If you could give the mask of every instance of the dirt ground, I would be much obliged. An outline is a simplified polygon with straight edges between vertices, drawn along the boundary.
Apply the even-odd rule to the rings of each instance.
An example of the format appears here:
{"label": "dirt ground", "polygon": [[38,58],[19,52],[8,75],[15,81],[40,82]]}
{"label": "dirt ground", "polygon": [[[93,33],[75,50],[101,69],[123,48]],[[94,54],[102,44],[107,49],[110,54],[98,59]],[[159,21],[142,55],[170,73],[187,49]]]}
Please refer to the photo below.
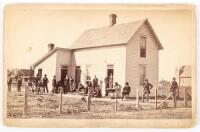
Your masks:
{"label": "dirt ground", "polygon": [[[189,103],[189,107],[185,108],[183,101],[178,101],[177,108],[172,108],[172,100],[168,100],[162,107],[163,108],[155,109],[155,104],[153,99],[148,102],[150,103],[142,103],[140,100],[140,110],[136,109],[136,103],[135,99],[126,99],[122,102],[121,99],[118,99],[118,109],[119,110],[115,111],[115,99],[107,98],[92,98],[91,109],[88,113],[87,108],[87,101],[86,103],[87,96],[74,94],[67,94],[63,95],[63,99],[62,114],[59,114],[59,107],[60,95],[56,94],[49,94],[37,95],[30,92],[28,98],[28,115],[25,117],[23,117],[24,97],[24,91],[20,92],[14,90],[8,93],[7,111],[8,109],[7,114],[8,118],[55,118],[78,119],[109,119],[113,118],[124,119],[178,119],[191,118],[192,114],[191,101]],[[162,101],[163,100],[158,100],[158,103]]]}

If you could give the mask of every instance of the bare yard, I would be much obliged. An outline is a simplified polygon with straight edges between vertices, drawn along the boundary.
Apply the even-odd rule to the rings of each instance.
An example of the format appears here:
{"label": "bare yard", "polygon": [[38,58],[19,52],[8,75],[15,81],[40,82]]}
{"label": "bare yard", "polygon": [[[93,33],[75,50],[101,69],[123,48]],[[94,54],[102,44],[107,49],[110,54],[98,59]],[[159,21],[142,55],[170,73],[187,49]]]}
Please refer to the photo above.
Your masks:
{"label": "bare yard", "polygon": [[[60,95],[54,94],[49,94],[37,95],[30,93],[28,97],[28,116],[25,118],[65,118],[70,119],[68,118],[77,119],[103,119],[107,118],[107,119],[111,118],[128,119],[172,119],[176,118],[180,119],[185,118],[191,118],[192,114],[192,107],[183,108],[183,101],[178,102],[177,108],[172,108],[171,100],[168,100],[165,107],[169,107],[166,109],[155,109],[154,99],[147,103],[140,103],[140,110],[136,110],[136,105],[135,99],[129,99],[122,101],[118,98],[118,109],[119,110],[115,111],[115,100],[108,98],[92,98],[91,110],[88,113],[87,108],[87,103],[85,99],[88,96],[75,95],[69,94],[63,95],[63,103],[62,114],[58,114],[59,112],[59,105]],[[7,116],[10,118],[23,118],[24,96],[24,91],[20,92],[13,91],[8,93],[8,97],[7,108],[8,106]],[[161,103],[161,100],[157,101]]]}

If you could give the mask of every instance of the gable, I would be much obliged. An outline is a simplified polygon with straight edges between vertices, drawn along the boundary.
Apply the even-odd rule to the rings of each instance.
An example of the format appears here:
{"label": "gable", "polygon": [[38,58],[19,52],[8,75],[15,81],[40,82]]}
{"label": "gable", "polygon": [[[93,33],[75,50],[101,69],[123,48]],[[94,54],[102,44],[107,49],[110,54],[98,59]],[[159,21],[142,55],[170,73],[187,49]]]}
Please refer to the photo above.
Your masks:
{"label": "gable", "polygon": [[[142,37],[146,37],[148,42],[149,42],[150,39],[150,42],[154,44],[154,48],[156,48],[158,50],[163,49],[162,45],[161,45],[159,40],[158,40],[156,35],[155,34],[155,33],[152,29],[148,23],[149,22],[145,22],[138,30],[134,35],[129,41],[130,42],[134,37],[138,37],[135,39],[139,39]],[[138,40],[138,45],[139,43],[139,41],[141,40]],[[148,43],[147,44],[148,46]]]}

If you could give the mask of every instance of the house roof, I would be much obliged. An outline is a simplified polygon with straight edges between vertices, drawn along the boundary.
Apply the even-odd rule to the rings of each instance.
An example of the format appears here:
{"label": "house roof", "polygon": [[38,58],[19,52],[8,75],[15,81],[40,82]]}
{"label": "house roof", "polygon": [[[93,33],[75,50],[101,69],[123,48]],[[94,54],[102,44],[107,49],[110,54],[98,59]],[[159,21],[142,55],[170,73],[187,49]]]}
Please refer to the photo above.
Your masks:
{"label": "house roof", "polygon": [[185,65],[181,67],[182,69],[182,73],[181,71],[180,77],[184,78],[185,77],[192,77],[192,67],[189,65]]}
{"label": "house roof", "polygon": [[74,42],[70,48],[73,49],[91,48],[94,47],[108,46],[115,45],[127,44],[129,41],[133,36],[140,28],[145,22],[146,22],[153,34],[158,44],[159,49],[163,49],[163,48],[160,42],[151,25],[148,20],[149,19],[142,19],[144,20],[140,20],[127,23],[112,25],[114,26],[109,26],[98,28],[91,29],[87,30],[75,41]]}
{"label": "house roof", "polygon": [[58,50],[67,50],[65,51],[71,50],[67,48],[55,47],[54,49],[47,53],[41,58],[33,64],[32,65],[33,69],[34,68],[44,60],[54,53]]}

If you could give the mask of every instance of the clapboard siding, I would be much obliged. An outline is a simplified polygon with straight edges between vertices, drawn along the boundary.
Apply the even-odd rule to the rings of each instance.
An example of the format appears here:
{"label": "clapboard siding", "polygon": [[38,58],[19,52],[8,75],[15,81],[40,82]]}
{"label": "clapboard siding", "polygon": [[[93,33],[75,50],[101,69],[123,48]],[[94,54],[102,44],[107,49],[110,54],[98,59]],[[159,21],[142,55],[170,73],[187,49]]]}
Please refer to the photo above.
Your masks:
{"label": "clapboard siding", "polygon": [[47,74],[47,78],[49,79],[48,88],[49,86],[49,91],[53,90],[52,89],[52,87],[51,80],[52,80],[54,75],[56,75],[56,68],[57,70],[56,66],[57,52],[55,52],[52,54],[46,59],[36,66],[34,70],[35,70],[35,77],[38,72],[38,69],[42,69],[42,76],[43,78],[44,74]]}
{"label": "clapboard siding", "polygon": [[[126,80],[129,82],[132,89],[131,91],[131,95],[134,96],[136,95],[136,88],[139,87],[140,95],[141,97],[143,89],[140,85],[139,78],[140,80],[139,71],[139,65],[142,64],[146,65],[146,78],[148,78],[150,83],[152,83],[154,86],[155,89],[158,85],[158,75],[159,67],[158,63],[159,49],[157,45],[154,37],[149,29],[147,24],[144,24],[136,33],[127,45],[127,50],[126,57],[127,55],[126,62]],[[145,35],[147,39],[146,40],[146,58],[140,58],[140,50],[139,41],[141,36],[142,36]],[[152,96],[154,92],[154,90],[153,89],[152,92]]]}
{"label": "clapboard siding", "polygon": [[68,66],[68,75],[71,76],[71,51],[69,50],[70,51],[62,50],[58,50],[57,53],[57,60],[56,58],[57,62],[56,65],[57,63],[56,74],[56,79],[59,80],[61,79],[61,66],[63,65]]}

